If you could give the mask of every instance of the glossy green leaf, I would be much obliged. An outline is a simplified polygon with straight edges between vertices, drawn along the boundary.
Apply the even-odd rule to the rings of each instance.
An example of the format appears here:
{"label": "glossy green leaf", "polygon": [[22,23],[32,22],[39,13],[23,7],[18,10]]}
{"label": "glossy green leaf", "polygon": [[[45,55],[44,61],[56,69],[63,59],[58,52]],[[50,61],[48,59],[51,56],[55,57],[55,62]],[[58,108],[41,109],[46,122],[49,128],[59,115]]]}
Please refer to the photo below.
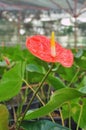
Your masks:
{"label": "glossy green leaf", "polygon": [[1,104],[0,105],[0,130],[9,130],[8,127],[8,118],[9,114],[7,109],[5,105]]}
{"label": "glossy green leaf", "polygon": [[32,112],[30,111],[31,112],[28,111],[25,117],[25,119],[28,119],[26,120],[31,119],[32,119],[44,116],[45,115],[46,115],[51,112],[57,108],[58,108],[64,103],[79,97],[85,95],[86,95],[86,94],[84,94],[80,92],[75,89],[71,88],[64,88],[62,89],[61,89],[55,92],[51,97],[50,101],[44,106]]}
{"label": "glossy green leaf", "polygon": [[66,87],[64,83],[60,80],[60,78],[52,76],[53,75],[49,75],[47,79],[47,80],[51,85],[53,88],[57,90],[62,88]]}
{"label": "glossy green leaf", "polygon": [[44,120],[40,120],[38,121],[26,122],[26,121],[22,123],[23,128],[26,130],[70,130],[68,128],[64,127],[61,126],[61,125],[54,123],[50,122],[52,121]]}
{"label": "glossy green leaf", "polygon": [[17,95],[21,88],[22,83],[22,79],[24,75],[23,76],[25,67],[23,63],[20,62],[18,63],[12,68],[8,71],[4,73],[4,74],[0,82],[0,101],[4,101],[9,99],[16,95]]}

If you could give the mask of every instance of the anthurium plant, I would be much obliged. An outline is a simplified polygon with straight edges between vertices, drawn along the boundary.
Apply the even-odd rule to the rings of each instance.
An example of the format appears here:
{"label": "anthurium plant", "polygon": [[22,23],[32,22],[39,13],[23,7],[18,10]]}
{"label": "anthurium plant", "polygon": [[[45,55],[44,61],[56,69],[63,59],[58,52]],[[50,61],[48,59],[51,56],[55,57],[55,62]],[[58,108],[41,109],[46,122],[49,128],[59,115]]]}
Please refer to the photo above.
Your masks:
{"label": "anthurium plant", "polygon": [[[29,37],[27,37],[26,42],[26,48],[22,49],[18,46],[9,48],[5,47],[0,48],[0,56],[1,54],[0,63],[0,103],[0,130],[45,130],[43,129],[50,130],[73,130],[71,124],[71,119],[73,119],[76,124],[76,130],[80,128],[84,130],[86,129],[86,117],[85,119],[86,111],[86,72],[85,74],[86,67],[85,63],[86,57],[86,50],[82,49],[75,50],[75,49],[70,50],[63,47],[57,42],[55,40],[54,32],[52,32],[51,38],[41,35],[37,35]],[[54,110],[59,110],[61,122],[61,124],[55,123],[54,116],[53,118],[52,112],[54,112]],[[41,106],[36,109],[31,109],[32,104],[35,99],[39,100]],[[13,123],[10,125],[11,118],[9,108],[13,106],[13,110],[14,118]],[[47,120],[42,120],[41,118],[43,117],[46,116],[50,117],[51,121]],[[18,103],[17,106],[17,110],[15,110],[14,99],[16,99]],[[68,119],[68,126],[65,126],[65,120]],[[26,104],[26,106],[24,110],[23,109],[24,104]],[[30,92],[32,92],[32,95],[30,95]],[[18,97],[20,98],[18,102]]]}

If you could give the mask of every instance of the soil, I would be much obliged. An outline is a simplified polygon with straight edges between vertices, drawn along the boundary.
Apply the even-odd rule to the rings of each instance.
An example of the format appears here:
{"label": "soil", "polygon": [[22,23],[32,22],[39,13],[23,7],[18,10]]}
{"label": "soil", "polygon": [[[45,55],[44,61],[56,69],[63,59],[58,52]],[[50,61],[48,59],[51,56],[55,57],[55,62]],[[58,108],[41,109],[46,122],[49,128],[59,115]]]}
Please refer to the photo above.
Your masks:
{"label": "soil", "polygon": [[[9,130],[16,130],[14,125],[10,127]],[[18,129],[21,130],[25,130],[22,128]]]}

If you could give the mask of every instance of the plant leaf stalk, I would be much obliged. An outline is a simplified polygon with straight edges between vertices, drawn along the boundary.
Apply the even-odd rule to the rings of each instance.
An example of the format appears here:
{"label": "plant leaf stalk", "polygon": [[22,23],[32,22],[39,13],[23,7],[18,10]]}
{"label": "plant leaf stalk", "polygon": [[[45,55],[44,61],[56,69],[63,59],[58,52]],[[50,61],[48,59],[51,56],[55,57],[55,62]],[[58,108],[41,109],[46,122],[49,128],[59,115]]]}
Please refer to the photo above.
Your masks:
{"label": "plant leaf stalk", "polygon": [[40,89],[43,85],[43,84],[48,76],[52,70],[54,64],[51,65],[51,66],[44,77],[43,78],[38,87],[31,99],[26,108],[23,115],[22,115],[21,119],[17,128],[17,130],[19,130],[22,122],[30,106],[34,99],[36,95],[39,91]]}

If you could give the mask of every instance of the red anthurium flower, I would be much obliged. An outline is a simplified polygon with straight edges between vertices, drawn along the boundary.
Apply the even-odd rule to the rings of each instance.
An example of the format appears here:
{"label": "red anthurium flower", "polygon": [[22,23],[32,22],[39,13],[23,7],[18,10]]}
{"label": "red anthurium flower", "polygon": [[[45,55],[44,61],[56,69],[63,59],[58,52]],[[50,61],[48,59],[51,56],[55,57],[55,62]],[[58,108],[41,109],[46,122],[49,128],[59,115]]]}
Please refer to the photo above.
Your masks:
{"label": "red anthurium flower", "polygon": [[3,56],[3,58],[5,61],[8,66],[10,63],[9,59],[7,57]]}
{"label": "red anthurium flower", "polygon": [[43,60],[47,62],[58,62],[64,66],[65,67],[71,67],[73,63],[73,55],[71,51],[71,50],[66,49],[62,47],[59,43],[54,41],[54,33],[52,33],[52,35],[51,39],[48,38],[42,35],[38,35],[32,36],[27,38],[26,42],[26,46],[31,53],[42,60]]}

